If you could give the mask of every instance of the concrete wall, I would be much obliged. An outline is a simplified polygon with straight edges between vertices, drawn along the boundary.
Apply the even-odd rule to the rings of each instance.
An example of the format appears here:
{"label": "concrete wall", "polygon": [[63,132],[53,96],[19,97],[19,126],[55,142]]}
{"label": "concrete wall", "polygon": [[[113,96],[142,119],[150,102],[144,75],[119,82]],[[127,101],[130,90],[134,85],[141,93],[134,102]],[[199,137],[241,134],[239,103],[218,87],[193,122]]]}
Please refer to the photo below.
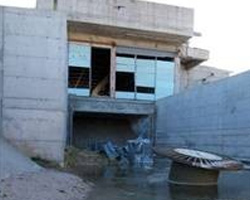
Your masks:
{"label": "concrete wall", "polygon": [[53,10],[54,8],[54,0],[36,0],[37,2],[37,7],[36,5],[37,9],[48,10]]}
{"label": "concrete wall", "polygon": [[86,97],[82,97],[73,95],[69,95],[69,105],[72,111],[78,112],[97,113],[107,113],[114,114],[135,115],[151,115],[155,113],[155,102],[149,101],[138,101],[123,99],[102,98]]}
{"label": "concrete wall", "polygon": [[9,140],[30,156],[38,156],[43,158],[60,162],[63,161],[63,153],[66,135],[67,97],[67,50],[66,17],[52,12],[9,8],[5,8],[2,11],[4,17],[3,34],[4,73],[3,82],[3,134]]}
{"label": "concrete wall", "polygon": [[[139,29],[147,31],[157,31],[171,34],[175,34],[180,36],[193,37],[193,10],[191,9],[181,7],[171,6],[164,4],[158,4],[149,2],[129,0],[70,0],[57,0],[57,10],[68,14],[68,19],[75,21],[113,26],[118,27],[123,27],[129,29]],[[52,10],[51,0],[38,0],[38,9],[47,9],[50,7]]]}
{"label": "concrete wall", "polygon": [[191,69],[187,71],[187,83],[185,87],[185,89],[188,89],[194,87],[198,85],[202,85],[207,84],[212,82],[217,81],[221,79],[226,78],[230,76],[230,71],[216,68],[207,66],[198,66],[196,67]]}
{"label": "concrete wall", "polygon": [[250,86],[250,72],[249,72],[221,80],[215,83],[211,83],[203,86],[199,86],[175,96],[159,100],[157,103],[157,124],[156,139],[157,145],[176,146],[187,146],[187,147],[203,149],[238,157],[246,158],[250,158],[250,94],[249,90]]}
{"label": "concrete wall", "polygon": [[3,15],[3,8],[0,7],[0,138],[2,135],[2,105],[3,99],[2,101],[3,97],[3,56],[4,58],[3,53],[3,18],[4,20]]}

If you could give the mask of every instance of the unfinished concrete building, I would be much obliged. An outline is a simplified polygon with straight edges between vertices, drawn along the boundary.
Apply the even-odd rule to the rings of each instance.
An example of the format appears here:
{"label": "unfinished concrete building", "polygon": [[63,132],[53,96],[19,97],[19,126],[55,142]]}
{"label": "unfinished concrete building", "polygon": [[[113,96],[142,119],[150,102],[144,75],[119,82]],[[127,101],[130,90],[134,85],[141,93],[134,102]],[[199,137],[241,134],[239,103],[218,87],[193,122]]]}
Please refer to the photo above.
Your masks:
{"label": "unfinished concrete building", "polygon": [[186,79],[187,81],[183,89],[183,90],[190,89],[196,87],[200,85],[204,85],[221,80],[222,79],[230,77],[230,75],[232,72],[227,70],[221,69],[220,69],[213,67],[201,65],[193,68],[187,71],[187,76],[188,78]]}
{"label": "unfinished concrete building", "polygon": [[155,102],[159,99],[176,94],[186,88],[188,80],[188,71],[208,59],[208,51],[189,47],[188,40],[194,36],[193,23],[194,10],[185,8],[147,2],[130,0],[37,0],[37,9],[23,9],[0,7],[0,34],[1,54],[0,65],[1,131],[4,137],[30,156],[37,156],[42,158],[59,162],[63,161],[64,149],[67,144],[71,144],[81,148],[96,146],[98,142],[110,139],[121,145],[127,139],[142,135],[154,141],[155,135]]}

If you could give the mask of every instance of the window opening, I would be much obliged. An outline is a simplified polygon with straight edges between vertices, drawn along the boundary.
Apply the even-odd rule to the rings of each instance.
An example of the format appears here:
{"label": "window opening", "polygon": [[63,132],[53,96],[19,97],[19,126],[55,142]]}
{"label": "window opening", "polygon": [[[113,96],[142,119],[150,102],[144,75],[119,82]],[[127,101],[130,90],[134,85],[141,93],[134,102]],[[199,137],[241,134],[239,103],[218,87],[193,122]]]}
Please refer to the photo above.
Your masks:
{"label": "window opening", "polygon": [[156,51],[155,57],[151,51],[151,55],[144,55],[143,52],[138,51],[134,53],[129,54],[129,50],[123,48],[118,50],[116,61],[116,98],[123,98],[143,100],[154,100],[172,95],[174,86],[174,61],[173,57],[164,56],[164,54],[158,55]]}
{"label": "window opening", "polygon": [[110,96],[110,64],[111,64],[110,60],[111,54],[111,50],[109,49],[102,48],[92,47],[91,62],[91,96]]}

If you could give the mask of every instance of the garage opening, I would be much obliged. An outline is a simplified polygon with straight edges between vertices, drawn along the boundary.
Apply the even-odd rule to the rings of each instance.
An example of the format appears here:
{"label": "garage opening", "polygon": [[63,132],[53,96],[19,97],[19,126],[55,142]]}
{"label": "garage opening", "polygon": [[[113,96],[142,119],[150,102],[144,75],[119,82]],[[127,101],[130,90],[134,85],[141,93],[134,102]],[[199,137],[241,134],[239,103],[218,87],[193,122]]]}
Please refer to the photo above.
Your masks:
{"label": "garage opening", "polygon": [[92,67],[91,76],[91,96],[110,96],[110,74],[111,54],[111,50],[106,48],[102,48],[92,47],[91,50],[91,69]]}
{"label": "garage opening", "polygon": [[[114,114],[86,113],[76,112],[73,117],[73,139],[72,141],[74,146],[80,149],[98,150],[99,146],[110,141],[119,146],[125,145],[128,140],[137,138],[141,134],[145,134],[142,131],[146,132],[145,135],[149,134],[149,130],[150,124],[144,116],[134,116],[128,115]],[[141,129],[143,122],[143,130]]]}

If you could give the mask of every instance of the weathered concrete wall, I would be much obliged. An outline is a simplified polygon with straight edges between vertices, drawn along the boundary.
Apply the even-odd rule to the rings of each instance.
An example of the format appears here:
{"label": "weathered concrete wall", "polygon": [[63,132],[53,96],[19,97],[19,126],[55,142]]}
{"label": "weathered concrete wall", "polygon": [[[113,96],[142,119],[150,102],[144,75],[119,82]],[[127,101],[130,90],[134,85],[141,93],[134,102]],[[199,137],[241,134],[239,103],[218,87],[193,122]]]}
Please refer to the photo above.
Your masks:
{"label": "weathered concrete wall", "polygon": [[3,94],[3,56],[4,58],[3,53],[3,19],[4,21],[3,14],[3,8],[0,7],[0,138],[2,135],[2,110]]}
{"label": "weathered concrete wall", "polygon": [[163,99],[157,102],[157,126],[156,139],[157,145],[178,146],[184,146],[223,153],[228,155],[240,157],[250,158],[250,102],[250,94],[249,90],[250,86],[250,72],[245,73],[237,76],[224,79],[217,82],[208,84],[203,86],[199,86],[175,96]]}
{"label": "weathered concrete wall", "polygon": [[103,98],[94,98],[82,97],[73,95],[69,95],[69,105],[72,111],[80,112],[97,113],[121,114],[130,115],[150,115],[155,113],[155,103],[151,101],[138,101],[121,99]]}
{"label": "weathered concrete wall", "polygon": [[54,0],[37,0],[37,7],[36,5],[37,9],[48,10],[53,10],[54,6]]}
{"label": "weathered concrete wall", "polygon": [[185,88],[186,89],[188,89],[194,87],[198,85],[202,85],[207,84],[212,82],[217,81],[221,79],[226,78],[230,76],[230,71],[225,70],[207,66],[198,66],[196,67],[191,69],[187,71],[186,70],[187,76],[187,82]]}
{"label": "weathered concrete wall", "polygon": [[[68,14],[68,19],[70,20],[89,23],[107,25],[117,27],[123,27],[129,29],[139,29],[147,31],[157,31],[176,35],[188,37],[188,38],[193,36],[193,10],[191,9],[173,6],[171,6],[164,4],[158,4],[150,2],[139,1],[129,0],[87,0],[57,0],[57,10]],[[38,9],[48,9],[51,5],[51,0],[38,0]]]}
{"label": "weathered concrete wall", "polygon": [[23,150],[27,154],[31,156],[38,156],[43,158],[60,162],[63,161],[63,152],[65,143],[66,133],[67,99],[67,50],[66,17],[52,12],[9,8],[4,8],[4,19],[3,32],[4,44],[3,48],[4,56],[3,119],[3,135],[14,144]]}

